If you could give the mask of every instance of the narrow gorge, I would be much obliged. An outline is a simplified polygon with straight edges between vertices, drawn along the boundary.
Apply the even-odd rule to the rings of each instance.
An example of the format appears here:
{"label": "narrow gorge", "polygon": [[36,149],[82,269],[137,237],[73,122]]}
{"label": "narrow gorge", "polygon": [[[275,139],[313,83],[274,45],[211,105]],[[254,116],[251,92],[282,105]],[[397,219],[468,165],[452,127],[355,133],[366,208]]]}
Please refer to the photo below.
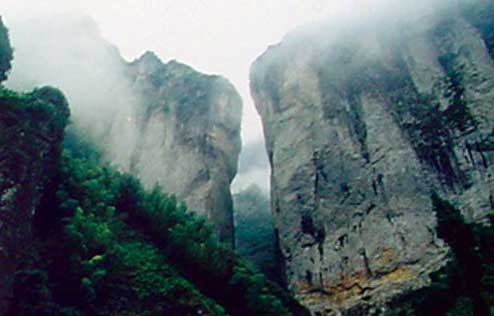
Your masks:
{"label": "narrow gorge", "polygon": [[144,4],[108,0],[101,3],[49,0],[37,7],[20,0],[7,0],[0,16],[0,316],[494,316],[494,31],[494,2],[490,0],[380,0],[366,1],[244,2],[219,1],[221,8],[184,1]]}

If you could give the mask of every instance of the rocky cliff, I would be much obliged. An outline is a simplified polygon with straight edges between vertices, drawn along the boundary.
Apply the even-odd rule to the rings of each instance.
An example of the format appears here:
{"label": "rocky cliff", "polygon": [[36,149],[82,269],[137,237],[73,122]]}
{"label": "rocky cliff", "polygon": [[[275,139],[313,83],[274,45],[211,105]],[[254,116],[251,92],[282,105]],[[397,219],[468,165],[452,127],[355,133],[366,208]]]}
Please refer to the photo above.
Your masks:
{"label": "rocky cliff", "polygon": [[233,209],[230,185],[237,171],[237,163],[241,145],[240,136],[240,126],[242,107],[242,102],[234,87],[226,80],[218,76],[202,74],[183,64],[174,61],[164,64],[152,53],[148,52],[139,59],[130,64],[129,71],[133,84],[132,88],[139,100],[139,106],[135,111],[136,145],[131,158],[130,171],[141,179],[145,185],[149,187],[157,183],[167,192],[175,193],[179,200],[185,200],[189,208],[197,211],[215,225],[220,239],[232,243],[233,239]]}
{"label": "rocky cliff", "polygon": [[276,219],[276,228],[284,261],[286,283],[306,305],[319,312],[349,309],[362,304],[380,305],[395,296],[430,284],[429,274],[444,265],[447,260],[448,246],[437,236],[435,215],[431,197],[432,191],[458,207],[468,220],[485,223],[488,212],[494,208],[494,145],[494,8],[490,1],[467,1],[465,6],[440,9],[431,15],[409,19],[331,28],[326,25],[309,27],[287,36],[281,44],[272,47],[257,60],[251,70],[251,87],[257,108],[262,117],[268,152],[272,168],[272,209]]}
{"label": "rocky cliff", "polygon": [[187,66],[174,61],[164,64],[152,53],[147,53],[130,64],[126,62],[115,47],[102,38],[95,23],[90,18],[70,17],[56,17],[48,21],[42,18],[12,27],[12,38],[16,48],[15,66],[9,85],[20,90],[41,84],[56,84],[66,93],[72,108],[74,126],[88,134],[102,149],[104,157],[122,170],[137,175],[148,188],[157,183],[168,193],[177,195],[178,199],[186,201],[190,209],[208,218],[210,223],[214,224],[221,239],[228,242],[233,242],[233,226],[230,184],[236,173],[240,144],[240,121],[242,108],[241,99],[231,84],[221,77],[202,74]]}

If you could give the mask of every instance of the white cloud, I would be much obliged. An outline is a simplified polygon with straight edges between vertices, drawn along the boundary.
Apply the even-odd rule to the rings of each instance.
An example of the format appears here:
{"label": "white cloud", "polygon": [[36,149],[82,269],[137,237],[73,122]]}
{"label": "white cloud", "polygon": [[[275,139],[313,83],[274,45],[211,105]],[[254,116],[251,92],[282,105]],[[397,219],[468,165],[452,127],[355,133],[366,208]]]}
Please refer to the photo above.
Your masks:
{"label": "white cloud", "polygon": [[201,71],[223,75],[233,82],[245,101],[242,134],[245,144],[255,141],[263,137],[260,122],[251,100],[248,88],[248,74],[250,65],[256,57],[264,51],[268,45],[278,42],[286,32],[298,25],[320,18],[329,10],[326,1],[318,0],[277,0],[273,1],[249,0],[109,0],[1,0],[0,11],[7,22],[42,15],[78,12],[90,15],[97,21],[104,36],[119,47],[123,55],[128,59],[133,59],[146,50],[154,50],[163,60],[177,59],[192,66]]}
{"label": "white cloud", "polygon": [[244,110],[242,136],[244,144],[259,142],[263,138],[260,120],[253,105],[248,87],[249,67],[257,56],[264,52],[267,46],[279,42],[285,34],[297,26],[329,17],[334,20],[358,20],[369,15],[384,14],[388,16],[397,12],[408,14],[411,10],[422,10],[430,6],[431,1],[425,0],[234,0],[0,0],[0,11],[8,25],[10,21],[22,20],[41,15],[61,14],[71,12],[86,14],[94,18],[99,25],[104,37],[118,46],[126,59],[133,59],[148,49],[156,52],[164,61],[175,59],[190,65],[203,72],[223,75],[231,81],[239,91],[244,101]]}

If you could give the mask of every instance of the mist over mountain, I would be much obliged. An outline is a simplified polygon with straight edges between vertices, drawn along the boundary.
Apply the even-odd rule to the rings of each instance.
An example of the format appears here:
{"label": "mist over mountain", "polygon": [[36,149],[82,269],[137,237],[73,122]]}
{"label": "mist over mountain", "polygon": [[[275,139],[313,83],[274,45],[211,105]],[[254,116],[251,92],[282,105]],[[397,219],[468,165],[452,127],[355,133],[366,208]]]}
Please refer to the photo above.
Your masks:
{"label": "mist over mountain", "polygon": [[120,170],[132,173],[139,177],[149,189],[157,183],[166,191],[177,195],[180,201],[185,200],[192,209],[206,217],[215,225],[222,238],[233,240],[233,226],[230,184],[236,173],[240,144],[240,124],[242,101],[232,85],[218,76],[201,74],[190,67],[174,61],[165,64],[154,53],[148,52],[131,63],[126,62],[121,56],[117,48],[102,37],[95,21],[88,17],[73,15],[32,19],[12,27],[11,37],[15,48],[14,67],[7,85],[16,90],[31,89],[40,85],[52,85],[61,88],[66,94],[71,105],[73,127],[87,135],[100,149],[104,158]]}
{"label": "mist over mountain", "polygon": [[270,189],[270,184],[269,180],[270,176],[270,167],[265,145],[263,141],[257,141],[259,142],[248,143],[243,146],[239,161],[238,173],[232,185],[232,190],[237,191],[245,189],[254,184],[260,188],[266,193],[268,193]]}
{"label": "mist over mountain", "polygon": [[273,218],[270,210],[269,195],[257,186],[251,184],[251,186],[233,195],[235,211],[234,221],[235,225],[235,247],[237,252],[249,260],[262,272],[272,280],[281,283],[280,271],[276,256],[277,253]]}
{"label": "mist over mountain", "polygon": [[[21,93],[0,86],[0,150],[2,157],[0,164],[0,259],[0,316],[51,315],[249,315],[253,314],[307,316],[309,312],[277,285],[269,281],[232,250],[233,228],[231,204],[222,209],[213,199],[218,196],[229,198],[229,184],[235,172],[239,149],[241,101],[231,84],[221,77],[203,75],[185,65],[174,62],[163,64],[153,53],[148,53],[128,66],[128,74],[135,84],[133,92],[139,97],[140,113],[127,122],[141,118],[137,129],[141,134],[139,139],[145,143],[132,157],[131,169],[148,170],[139,161],[154,162],[178,153],[185,160],[173,162],[179,171],[182,163],[187,163],[196,187],[203,182],[219,181],[217,185],[206,183],[205,188],[208,210],[188,209],[185,204],[159,186],[145,187],[138,178],[116,169],[114,161],[108,161],[108,144],[81,126],[65,129],[69,123],[70,107],[63,93],[54,88],[44,87]],[[7,30],[0,19],[0,59],[3,63],[2,78],[8,75],[12,53]],[[194,155],[213,156],[216,164],[205,170],[206,176],[196,176],[191,159]],[[149,138],[160,138],[160,132],[173,143],[160,144],[166,148],[155,157],[145,156],[153,152]],[[173,182],[189,181],[187,170],[183,170]],[[214,172],[230,172],[222,181]],[[93,57],[94,50],[87,52],[83,59]],[[233,152],[233,157],[219,157],[229,151]],[[105,129],[112,131],[112,124]]]}
{"label": "mist over mountain", "polygon": [[494,311],[494,102],[494,2],[482,0],[395,0],[151,1],[125,1],[3,0],[0,6],[0,268],[0,316],[420,316],[492,316]]}

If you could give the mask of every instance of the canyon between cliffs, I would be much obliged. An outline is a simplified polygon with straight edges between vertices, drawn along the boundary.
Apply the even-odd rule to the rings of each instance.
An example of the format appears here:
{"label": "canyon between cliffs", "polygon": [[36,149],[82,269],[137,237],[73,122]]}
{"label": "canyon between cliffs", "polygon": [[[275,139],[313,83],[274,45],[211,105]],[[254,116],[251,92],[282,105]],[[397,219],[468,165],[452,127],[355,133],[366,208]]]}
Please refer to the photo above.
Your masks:
{"label": "canyon between cliffs", "polygon": [[[164,62],[150,50],[128,63],[114,45],[105,40],[91,17],[67,16],[34,19],[13,26],[10,31],[0,22],[0,316],[109,316],[113,315],[222,316],[492,316],[494,312],[494,71],[494,2],[481,0],[437,1],[415,11],[348,17],[306,25],[291,32],[257,58],[250,67],[250,91],[263,125],[265,147],[271,170],[270,198],[255,184],[233,195],[231,185],[238,171],[241,142],[242,99],[233,85],[222,76],[205,74],[175,60]],[[261,140],[245,146],[242,167],[266,171]]]}

